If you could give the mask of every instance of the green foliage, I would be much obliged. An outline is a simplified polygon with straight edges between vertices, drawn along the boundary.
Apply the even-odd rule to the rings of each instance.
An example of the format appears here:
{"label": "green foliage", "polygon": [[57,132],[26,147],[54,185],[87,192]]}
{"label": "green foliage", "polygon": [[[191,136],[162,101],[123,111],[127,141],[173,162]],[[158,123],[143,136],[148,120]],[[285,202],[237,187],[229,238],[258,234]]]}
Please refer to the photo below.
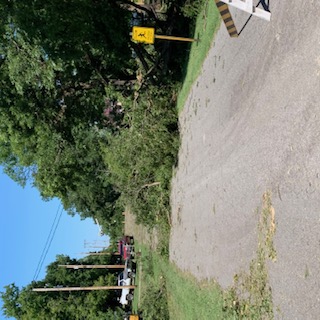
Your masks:
{"label": "green foliage", "polygon": [[[91,217],[98,218],[106,232],[116,237],[121,231],[119,224],[124,206],[129,205],[138,216],[138,220],[150,226],[162,223],[166,228],[170,219],[169,204],[170,180],[173,166],[176,162],[178,143],[177,116],[175,109],[175,99],[170,99],[172,87],[164,87],[160,90],[154,86],[139,90],[138,96],[134,97],[130,88],[114,88],[109,84],[115,81],[135,79],[137,64],[131,57],[128,28],[131,13],[120,6],[118,1],[68,1],[64,2],[36,0],[16,1],[0,0],[0,16],[3,22],[2,29],[0,65],[0,162],[8,175],[23,186],[28,180],[37,187],[44,199],[59,197],[67,211],[72,214],[79,213],[82,218]],[[102,114],[105,108],[104,97],[121,99],[124,107],[124,117],[119,125],[111,128]],[[180,16],[179,5],[172,4],[168,13],[177,18],[167,22],[172,31],[179,29],[178,21]],[[166,44],[161,43],[156,49],[164,53],[170,52]],[[169,83],[173,73],[168,77],[151,77],[165,83]],[[156,26],[165,27],[166,21],[155,19]],[[150,61],[161,60],[157,54],[149,54]],[[160,63],[164,75],[167,69],[164,63]],[[142,55],[148,52],[140,46]],[[167,244],[161,250],[167,251]]]}
{"label": "green foliage", "polygon": [[[113,188],[106,178],[108,173],[107,169],[104,165],[101,157],[101,153],[99,145],[99,138],[94,130],[79,127],[73,129],[72,133],[74,142],[70,143],[63,140],[58,143],[53,138],[45,140],[47,145],[46,152],[46,159],[37,162],[37,171],[35,175],[35,185],[39,188],[44,198],[50,198],[56,196],[60,198],[65,208],[72,214],[78,212],[84,218],[92,216],[106,222],[115,214],[114,202],[118,198],[118,194]],[[50,150],[53,153],[49,154]]]}
{"label": "green foliage", "polygon": [[168,93],[173,89],[164,87],[161,91],[149,86],[148,91],[140,92],[132,104],[126,106],[126,113],[124,121],[124,126],[118,134],[109,139],[104,149],[104,160],[109,169],[111,182],[121,193],[121,199],[122,203],[129,205],[138,218],[139,222],[152,226],[162,217],[168,217],[170,181],[173,166],[176,162],[178,143],[177,117],[174,102],[168,98]]}
{"label": "green foliage", "polygon": [[160,289],[154,288],[151,284],[147,289],[144,297],[142,303],[144,307],[143,312],[143,318],[147,320],[160,319],[165,320],[170,320],[168,307],[167,303],[167,299],[165,290],[165,286],[164,286]]}
{"label": "green foliage", "polygon": [[6,291],[5,292],[1,292],[1,298],[3,302],[2,310],[4,311],[4,315],[8,317],[14,317],[18,319],[19,319],[21,312],[21,307],[18,300],[20,292],[19,288],[13,283],[4,287]]}
{"label": "green foliage", "polygon": [[[12,22],[29,35],[31,39],[39,40],[45,52],[55,59],[62,59],[66,63],[73,64],[78,69],[83,63],[83,59],[91,65],[92,69],[99,68],[109,70],[109,74],[117,74],[130,59],[128,25],[129,14],[114,1],[91,1],[87,0],[79,1],[72,0],[68,1],[42,0],[27,0],[25,1],[10,1],[10,5],[6,7],[6,13]],[[3,0],[4,4],[5,6],[7,1]]]}
{"label": "green foliage", "polygon": [[61,292],[33,292],[32,288],[62,286],[66,287],[77,286],[98,286],[115,285],[116,281],[116,274],[112,271],[107,272],[105,269],[82,269],[76,270],[59,267],[60,264],[66,264],[101,263],[108,264],[110,261],[110,256],[90,256],[89,258],[77,260],[62,255],[57,257],[56,261],[50,264],[47,268],[47,273],[44,279],[40,281],[34,281],[21,290],[13,284],[6,286],[5,291],[0,294],[3,301],[3,311],[5,316],[23,320],[38,319],[40,320],[53,319],[59,320],[64,319],[88,319],[92,320],[105,319],[120,319],[123,312],[119,306],[116,298],[118,294],[113,290],[105,290],[85,292],[83,291]]}
{"label": "green foliage", "polygon": [[205,0],[187,0],[184,4],[182,8],[182,11],[183,15],[189,18],[196,18],[200,12],[202,8],[204,1]]}
{"label": "green foliage", "polygon": [[167,218],[162,218],[158,225],[158,238],[157,253],[163,257],[169,259],[169,251],[170,231],[170,223],[169,212],[167,212]]}
{"label": "green foliage", "polygon": [[205,320],[218,319],[235,319],[226,315],[223,311],[223,296],[221,288],[215,282],[208,282],[200,283],[192,276],[179,270],[174,264],[170,263],[168,258],[162,256],[157,253],[149,251],[145,246],[138,246],[142,253],[139,262],[142,266],[144,280],[139,288],[142,298],[139,309],[142,313],[143,319],[146,319],[146,312],[149,319],[169,319],[184,319],[188,320],[201,319]]}
{"label": "green foliage", "polygon": [[144,285],[143,288],[139,288],[139,290],[142,290],[142,294],[141,307],[143,311],[143,319],[147,320],[160,319],[166,320],[169,319],[169,314],[167,294],[167,287],[166,280],[164,275],[163,270],[155,267],[156,257],[150,252],[146,252],[146,256],[142,259],[141,263],[143,264]]}
{"label": "green foliage", "polygon": [[43,49],[37,44],[28,43],[24,36],[20,33],[14,31],[11,27],[7,27],[6,37],[8,42],[11,41],[13,45],[8,46],[6,56],[9,78],[12,84],[15,86],[17,94],[22,95],[30,87],[38,89],[53,90],[55,86],[55,73],[61,70],[61,66],[46,58]]}
{"label": "green foliage", "polygon": [[[150,226],[159,223],[167,226],[169,219],[169,199],[171,172],[176,160],[178,145],[177,118],[174,99],[170,99],[172,88],[167,86],[159,90],[155,87],[140,89],[138,97],[134,97],[130,88],[114,88],[109,84],[119,80],[134,80],[137,66],[131,57],[128,28],[130,13],[116,1],[70,1],[64,2],[36,0],[14,1],[0,0],[0,15],[3,22],[3,36],[0,41],[1,54],[0,59],[0,162],[7,174],[23,186],[29,180],[38,188],[44,199],[59,197],[67,211],[72,214],[79,213],[83,218],[90,217],[98,218],[106,232],[116,237],[121,231],[119,224],[124,206],[129,205],[138,215],[138,220]],[[119,126],[110,127],[103,115],[105,97],[122,99],[124,109],[124,118]],[[171,5],[169,12],[176,17],[180,16],[176,11],[179,6]],[[176,29],[178,18],[168,22],[172,30]],[[166,45],[160,46],[156,49],[167,53]],[[166,22],[155,19],[155,23],[164,26]],[[157,55],[151,54],[151,60],[158,59]],[[146,55],[146,50],[141,47],[141,53]],[[124,91],[126,98],[119,92]],[[165,65],[161,64],[165,72]]]}
{"label": "green foliage", "polygon": [[6,173],[23,186],[30,179],[46,200],[55,197],[60,198],[66,210],[73,214],[77,211],[83,218],[90,217],[98,217],[107,233],[112,227],[110,223],[116,213],[115,201],[119,195],[113,188],[108,179],[108,170],[101,157],[100,142],[104,137],[98,135],[98,128],[102,126],[103,99],[104,87],[96,81],[95,76],[87,75],[87,83],[82,82],[84,75],[79,73],[79,77],[68,73],[68,65],[61,62],[59,66],[51,59],[45,55],[42,48],[28,39],[26,34],[8,24],[2,45],[4,56],[0,76],[1,93],[0,100],[0,161]]}
{"label": "green foliage", "polygon": [[[209,1],[194,1],[202,6],[193,8],[194,12],[199,12],[197,16],[192,19],[195,25],[193,30],[190,35],[192,37],[199,38],[199,41],[191,44],[187,61],[184,67],[184,78],[180,92],[177,101],[178,110],[181,111],[189,94],[191,87],[200,74],[203,63],[211,46],[215,33],[219,26],[221,20],[219,12],[214,1]],[[190,1],[190,5],[194,3]]]}

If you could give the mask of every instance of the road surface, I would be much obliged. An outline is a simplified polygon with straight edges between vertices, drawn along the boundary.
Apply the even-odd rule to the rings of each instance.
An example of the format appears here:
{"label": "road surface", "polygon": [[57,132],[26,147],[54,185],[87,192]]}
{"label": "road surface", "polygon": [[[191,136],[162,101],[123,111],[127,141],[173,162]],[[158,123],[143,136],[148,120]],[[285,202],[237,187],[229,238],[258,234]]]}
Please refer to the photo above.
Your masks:
{"label": "road surface", "polygon": [[[276,318],[283,319],[319,319],[320,309],[320,97],[320,1],[280,1],[270,0],[271,23],[253,17],[238,39],[230,38],[223,23],[220,28],[199,77],[192,88],[184,109],[180,115],[181,143],[178,168],[172,183],[172,218],[173,226],[170,241],[170,259],[182,270],[191,272],[199,279],[216,279],[224,289],[233,284],[233,274],[247,269],[257,250],[257,218],[256,209],[261,206],[263,192],[270,191],[275,214],[277,229],[274,240],[278,261],[268,264]],[[239,30],[249,15],[231,9]]]}

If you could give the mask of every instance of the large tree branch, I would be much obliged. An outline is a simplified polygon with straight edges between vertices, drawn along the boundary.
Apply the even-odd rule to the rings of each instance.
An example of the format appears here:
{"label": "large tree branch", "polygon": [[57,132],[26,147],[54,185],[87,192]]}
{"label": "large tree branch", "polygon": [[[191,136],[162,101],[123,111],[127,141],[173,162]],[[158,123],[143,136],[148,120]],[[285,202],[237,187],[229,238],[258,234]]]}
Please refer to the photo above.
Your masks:
{"label": "large tree branch", "polygon": [[142,190],[146,188],[152,187],[153,186],[157,186],[161,184],[160,182],[155,182],[151,183],[145,184],[138,189],[137,193],[138,193]]}
{"label": "large tree branch", "polygon": [[[130,42],[130,45],[137,55],[137,56],[141,62],[144,69],[146,73],[148,73],[150,69],[148,64],[145,59],[140,48],[140,46],[133,42]],[[150,81],[154,84],[155,83],[152,77],[150,77]]]}
{"label": "large tree branch", "polygon": [[89,64],[94,70],[100,79],[102,83],[102,84],[107,85],[108,85],[108,82],[102,75],[96,64],[95,62],[94,64],[93,58],[90,54],[89,52],[86,52],[85,56],[87,61]]}
{"label": "large tree branch", "polygon": [[134,2],[125,0],[120,0],[116,2],[123,7],[133,7],[137,9],[141,10],[145,12],[151,17],[158,21],[158,19],[151,5],[140,5]]}

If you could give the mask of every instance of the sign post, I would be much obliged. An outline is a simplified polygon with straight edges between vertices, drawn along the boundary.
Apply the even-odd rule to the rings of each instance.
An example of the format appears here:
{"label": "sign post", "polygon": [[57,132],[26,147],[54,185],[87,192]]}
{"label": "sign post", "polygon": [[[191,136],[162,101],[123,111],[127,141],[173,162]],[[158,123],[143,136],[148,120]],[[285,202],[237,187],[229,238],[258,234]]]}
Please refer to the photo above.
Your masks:
{"label": "sign post", "polygon": [[157,35],[155,34],[155,30],[154,28],[146,27],[140,27],[134,26],[132,30],[132,40],[143,43],[149,44],[153,44],[155,40],[156,39],[160,39],[172,41],[176,41],[193,42],[198,41],[197,39],[181,37],[162,35]]}

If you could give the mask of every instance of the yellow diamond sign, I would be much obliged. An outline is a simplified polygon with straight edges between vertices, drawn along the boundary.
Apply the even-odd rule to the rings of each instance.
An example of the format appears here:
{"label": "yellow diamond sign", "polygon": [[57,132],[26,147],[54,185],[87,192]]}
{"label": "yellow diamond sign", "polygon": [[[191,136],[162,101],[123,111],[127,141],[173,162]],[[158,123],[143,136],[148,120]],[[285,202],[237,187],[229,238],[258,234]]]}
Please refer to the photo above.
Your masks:
{"label": "yellow diamond sign", "polygon": [[132,40],[145,43],[152,44],[154,43],[155,33],[155,29],[153,28],[142,27],[138,27],[134,26],[132,30]]}

